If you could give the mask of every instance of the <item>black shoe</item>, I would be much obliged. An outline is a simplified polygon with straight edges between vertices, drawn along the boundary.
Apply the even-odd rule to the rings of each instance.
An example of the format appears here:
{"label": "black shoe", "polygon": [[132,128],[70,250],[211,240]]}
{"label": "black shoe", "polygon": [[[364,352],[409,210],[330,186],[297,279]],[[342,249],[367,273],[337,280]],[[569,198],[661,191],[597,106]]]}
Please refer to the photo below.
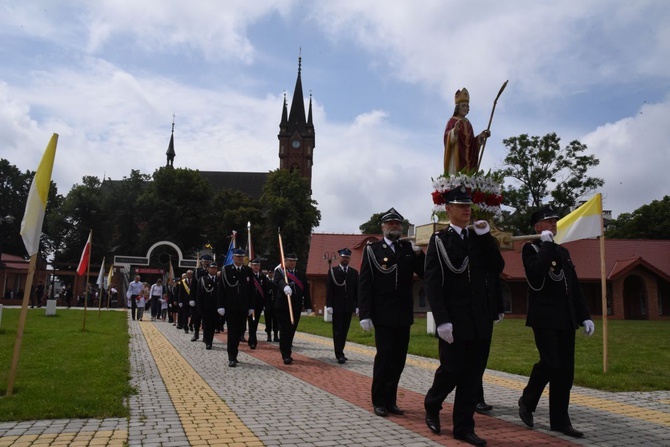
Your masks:
{"label": "black shoe", "polygon": [[249,347],[251,350],[255,350],[257,345],[253,344],[255,345],[249,345]]}
{"label": "black shoe", "polygon": [[236,367],[237,363],[236,361],[232,360],[230,360],[228,364],[229,367]]}
{"label": "black shoe", "polygon": [[199,340],[199,338],[198,334],[195,334],[191,339],[192,342]]}
{"label": "black shoe", "polygon": [[243,335],[242,337],[240,337],[239,341],[241,342],[245,342],[247,341]]}
{"label": "black shoe", "polygon": [[478,413],[486,413],[494,409],[492,406],[485,403],[486,402],[481,402],[476,404],[475,411]]}
{"label": "black shoe", "polygon": [[215,333],[220,333],[221,331],[219,329],[215,329]]}
{"label": "black shoe", "polygon": [[387,407],[388,412],[397,415],[404,415],[404,411],[400,409],[397,405],[391,405]]}
{"label": "black shoe", "polygon": [[518,402],[519,406],[519,416],[524,423],[530,428],[534,427],[534,423],[533,414],[527,407],[522,397],[520,397]]}
{"label": "black shoe", "polygon": [[184,331],[187,335],[189,332],[188,328],[184,328]]}
{"label": "black shoe", "polygon": [[346,356],[343,356],[343,357],[345,361],[345,362],[349,360],[348,359]]}
{"label": "black shoe", "polygon": [[380,406],[375,406],[374,409],[374,414],[381,417],[387,417],[388,415],[388,411],[386,407]]}
{"label": "black shoe", "polygon": [[206,344],[206,350],[211,350],[212,348],[212,344]]}
{"label": "black shoe", "polygon": [[293,360],[291,357],[288,357],[283,359],[283,363],[286,365],[288,365],[292,364]]}
{"label": "black shoe", "polygon": [[343,357],[338,357],[337,360],[338,364],[344,364],[346,361],[345,357],[341,356]]}
{"label": "black shoe", "polygon": [[180,326],[176,326],[176,327],[178,330],[182,330],[184,328]]}
{"label": "black shoe", "polygon": [[439,416],[439,414],[434,414],[427,412],[426,411],[425,420],[426,424],[431,431],[436,434],[439,434],[441,430]]}
{"label": "black shoe", "polygon": [[552,427],[551,430],[561,432],[566,435],[572,437],[576,438],[580,438],[584,436],[584,433],[579,431],[575,429],[570,425],[568,425],[562,428],[556,428]]}
{"label": "black shoe", "polygon": [[480,438],[473,432],[474,433],[469,433],[464,435],[458,436],[455,435],[454,438],[460,440],[464,441],[472,445],[477,446],[484,446],[488,443],[487,442],[486,440]]}
{"label": "black shoe", "polygon": [[272,338],[269,334],[267,337],[267,341],[266,339],[267,342],[272,342]]}
{"label": "black shoe", "polygon": [[274,336],[274,342],[279,342],[280,340],[278,335],[276,333]]}

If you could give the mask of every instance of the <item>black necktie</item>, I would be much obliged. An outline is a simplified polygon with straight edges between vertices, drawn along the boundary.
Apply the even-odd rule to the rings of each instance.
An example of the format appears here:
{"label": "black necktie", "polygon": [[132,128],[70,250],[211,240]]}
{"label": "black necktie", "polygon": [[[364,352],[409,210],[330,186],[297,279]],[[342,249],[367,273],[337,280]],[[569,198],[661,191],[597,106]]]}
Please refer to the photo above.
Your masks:
{"label": "black necktie", "polygon": [[465,241],[469,240],[468,239],[468,234],[467,229],[463,228],[461,232],[462,238]]}

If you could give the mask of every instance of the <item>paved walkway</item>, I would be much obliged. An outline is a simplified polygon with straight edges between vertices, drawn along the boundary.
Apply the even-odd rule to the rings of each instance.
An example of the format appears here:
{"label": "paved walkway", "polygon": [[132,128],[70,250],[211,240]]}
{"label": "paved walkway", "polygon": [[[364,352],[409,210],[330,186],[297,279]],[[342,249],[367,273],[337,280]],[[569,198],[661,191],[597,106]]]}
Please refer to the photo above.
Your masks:
{"label": "paved walkway", "polygon": [[[213,350],[205,351],[203,342],[190,342],[190,336],[166,322],[130,321],[132,383],[139,393],[129,399],[130,419],[32,421],[16,423],[0,423],[0,446],[225,446],[409,446],[468,445],[452,438],[450,417],[453,396],[449,397],[442,412],[442,434],[438,436],[431,433],[424,424],[423,397],[431,383],[437,361],[410,355],[402,378],[398,405],[406,411],[404,416],[377,417],[371,412],[370,387],[374,349],[348,343],[346,351],[349,361],[344,365],[336,364],[331,339],[298,333],[294,345],[294,363],[288,367],[282,363],[277,343],[265,343],[265,332],[259,332],[259,348],[253,351],[242,343],[238,368],[228,368],[224,334],[217,335]],[[535,415],[536,429],[527,429],[518,418],[516,402],[526,381],[525,377],[487,370],[485,385],[486,400],[495,407],[489,416],[476,415],[476,432],[492,446],[670,446],[670,391],[647,393],[609,393],[574,387],[571,401],[571,418],[575,427],[585,432],[585,438],[576,440],[549,430],[547,398],[542,400]]]}

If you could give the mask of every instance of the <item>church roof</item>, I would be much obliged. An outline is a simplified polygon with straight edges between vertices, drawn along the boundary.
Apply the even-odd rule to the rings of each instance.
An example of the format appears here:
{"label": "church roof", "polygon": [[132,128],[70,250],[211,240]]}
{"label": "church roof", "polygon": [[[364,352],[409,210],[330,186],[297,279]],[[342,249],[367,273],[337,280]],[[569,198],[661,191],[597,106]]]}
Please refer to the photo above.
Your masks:
{"label": "church roof", "polygon": [[255,199],[259,199],[262,195],[269,173],[270,172],[236,172],[214,171],[199,171],[202,177],[206,179],[215,191],[219,191],[225,189],[237,190]]}

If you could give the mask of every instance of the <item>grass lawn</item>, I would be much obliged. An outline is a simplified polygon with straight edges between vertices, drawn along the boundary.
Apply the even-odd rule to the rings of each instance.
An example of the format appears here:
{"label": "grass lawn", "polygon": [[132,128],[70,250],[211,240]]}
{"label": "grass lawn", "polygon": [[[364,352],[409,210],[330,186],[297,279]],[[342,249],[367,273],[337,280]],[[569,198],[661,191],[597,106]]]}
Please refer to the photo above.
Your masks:
{"label": "grass lawn", "polygon": [[[595,319],[596,333],[590,338],[584,337],[582,327],[576,334],[575,385],[610,391],[646,391],[670,389],[670,321],[632,321],[608,320],[608,372],[603,373],[603,352],[602,321]],[[531,328],[525,327],[525,319],[508,319],[495,326],[488,368],[501,371],[528,376],[533,365],[538,359]],[[411,330],[409,353],[437,359],[437,339],[426,334],[426,318],[416,318]],[[323,322],[323,317],[302,317],[299,323],[299,331],[325,336],[332,337],[331,324]],[[354,316],[348,337],[349,341],[374,346],[374,335],[362,330]]]}
{"label": "grass lawn", "polygon": [[129,338],[126,312],[103,311],[99,318],[97,309],[86,311],[86,331],[82,332],[84,312],[80,309],[58,309],[56,316],[45,316],[45,309],[29,309],[22,342],[17,373],[12,396],[6,396],[9,374],[13,355],[20,310],[4,308],[0,328],[0,415],[0,421],[10,421],[44,419],[126,417],[130,415],[124,400],[134,392],[130,385]]}

